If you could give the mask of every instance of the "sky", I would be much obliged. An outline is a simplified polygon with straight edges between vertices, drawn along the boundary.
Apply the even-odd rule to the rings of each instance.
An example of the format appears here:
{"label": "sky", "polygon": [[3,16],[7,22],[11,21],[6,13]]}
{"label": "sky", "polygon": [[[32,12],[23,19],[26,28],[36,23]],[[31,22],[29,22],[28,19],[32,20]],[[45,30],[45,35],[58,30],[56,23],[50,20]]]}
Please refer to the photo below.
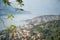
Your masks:
{"label": "sky", "polygon": [[[14,0],[10,0],[10,2],[12,2],[12,4],[11,4],[12,6],[6,6],[6,7],[4,7],[4,4],[0,4],[0,9],[4,8],[3,9],[6,9],[6,10],[0,10],[0,16],[4,16],[3,18],[5,18],[6,14],[9,14],[10,13],[14,14],[15,18],[14,18],[14,22],[13,21],[12,22],[10,22],[11,20],[8,21],[7,20],[5,20],[5,23],[7,21],[7,23],[6,24],[8,24],[8,22],[13,23],[14,24],[14,22],[18,22],[16,24],[20,22],[21,23],[22,23],[21,20],[26,20],[26,19],[30,19],[37,16],[41,16],[41,15],[60,15],[60,0],[23,0],[24,6],[22,7],[24,9],[24,11],[18,11],[18,12],[15,12],[15,10],[13,8],[17,8],[17,7],[20,8],[20,6],[17,5],[17,3]],[[0,0],[0,3],[1,3],[1,0]],[[3,11],[5,11],[3,12]],[[16,15],[15,15],[16,14]],[[5,15],[5,16],[4,15]]]}
{"label": "sky", "polygon": [[[25,11],[29,11],[26,13],[21,15],[24,15],[22,16],[20,15],[22,21],[24,18],[27,19],[32,18],[36,16],[47,15],[60,15],[60,1],[58,0],[23,0],[24,6],[22,7]],[[14,1],[16,0],[10,0],[13,4],[12,3],[12,7],[16,7],[20,8],[20,6],[18,6],[16,2]]]}
{"label": "sky", "polygon": [[[29,11],[33,14],[40,15],[55,15],[60,14],[60,0],[23,0],[24,6],[22,8],[27,11]],[[16,1],[13,5],[12,3],[13,7],[20,7],[16,5]],[[12,0],[13,1],[15,0]],[[10,0],[10,1],[11,1],[11,0]]]}
{"label": "sky", "polygon": [[[24,6],[22,7],[25,11],[30,12],[26,13],[30,15],[30,14],[29,13],[30,13],[32,14],[31,15],[36,16],[39,15],[39,16],[44,15],[59,15],[60,13],[60,0],[23,0]],[[11,8],[7,7],[7,10],[8,8],[9,12],[14,13],[13,9],[14,8],[17,7],[21,8],[19,7],[21,6],[18,6],[16,2],[14,1],[16,0],[10,0],[11,3],[12,1],[12,6],[13,8]],[[1,6],[0,4],[0,8],[4,8]],[[25,14],[24,14],[22,13],[23,15],[27,15]],[[19,12],[21,13],[21,11]],[[11,12],[11,10],[12,10],[12,11]],[[2,12],[2,11],[1,10],[1,12]]]}
{"label": "sky", "polygon": [[50,15],[54,14],[52,15],[57,14],[55,15],[60,14],[60,1],[58,0],[23,0],[25,5],[24,6],[23,8],[28,11],[29,11],[34,14],[41,15],[47,15],[52,14]]}

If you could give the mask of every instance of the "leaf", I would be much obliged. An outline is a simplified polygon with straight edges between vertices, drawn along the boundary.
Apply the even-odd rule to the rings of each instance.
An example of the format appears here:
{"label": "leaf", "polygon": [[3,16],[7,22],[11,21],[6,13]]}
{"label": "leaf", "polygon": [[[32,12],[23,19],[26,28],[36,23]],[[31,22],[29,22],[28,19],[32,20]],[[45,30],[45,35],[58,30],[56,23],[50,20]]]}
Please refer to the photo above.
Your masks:
{"label": "leaf", "polygon": [[19,10],[23,11],[25,10],[21,9]]}
{"label": "leaf", "polygon": [[15,8],[16,11],[20,10],[23,11],[25,10],[19,8]]}
{"label": "leaf", "polygon": [[9,5],[10,7],[11,2],[8,1],[10,0],[3,0],[4,3]]}
{"label": "leaf", "polygon": [[16,2],[19,2],[17,3],[21,6],[20,7],[24,6],[23,1],[21,0],[16,0]]}
{"label": "leaf", "polygon": [[11,14],[9,14],[5,17],[8,18],[6,19],[13,18],[15,17]]}
{"label": "leaf", "polygon": [[11,5],[10,6],[11,2],[7,2],[7,3],[10,7]]}
{"label": "leaf", "polygon": [[20,0],[15,0],[19,3],[22,3],[24,1]]}
{"label": "leaf", "polygon": [[12,24],[9,25],[9,26],[4,29],[9,30],[13,33],[16,32],[16,26]]}
{"label": "leaf", "polygon": [[6,0],[3,0],[4,3],[6,3]]}
{"label": "leaf", "polygon": [[[16,0],[16,2],[19,2],[17,3],[21,6],[20,7],[24,6],[23,1],[21,0]],[[6,4],[10,6],[11,6],[11,2],[8,1],[10,0],[3,0],[4,4]]]}

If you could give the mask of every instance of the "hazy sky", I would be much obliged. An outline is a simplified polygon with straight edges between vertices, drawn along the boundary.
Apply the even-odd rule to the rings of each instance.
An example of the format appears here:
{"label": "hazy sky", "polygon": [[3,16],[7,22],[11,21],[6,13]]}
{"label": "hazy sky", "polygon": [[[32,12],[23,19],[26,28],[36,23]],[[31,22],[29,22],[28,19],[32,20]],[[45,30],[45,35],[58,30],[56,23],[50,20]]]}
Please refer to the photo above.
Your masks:
{"label": "hazy sky", "polygon": [[23,8],[28,11],[29,11],[34,14],[44,15],[47,14],[60,14],[60,0],[23,0],[25,5],[24,6]]}
{"label": "hazy sky", "polygon": [[[60,14],[60,0],[23,0],[24,6],[22,8],[26,11],[28,11],[34,15],[50,15],[48,14],[53,15],[57,14],[55,15]],[[12,3],[15,3],[11,5],[14,7],[19,7],[17,4],[16,6],[16,2],[13,2],[15,0],[9,0],[12,1]],[[1,4],[0,7],[1,8],[2,8]],[[9,9],[10,12],[11,9],[13,8]],[[8,6],[8,8],[9,8],[9,7]],[[29,15],[30,15],[30,14],[29,13]]]}

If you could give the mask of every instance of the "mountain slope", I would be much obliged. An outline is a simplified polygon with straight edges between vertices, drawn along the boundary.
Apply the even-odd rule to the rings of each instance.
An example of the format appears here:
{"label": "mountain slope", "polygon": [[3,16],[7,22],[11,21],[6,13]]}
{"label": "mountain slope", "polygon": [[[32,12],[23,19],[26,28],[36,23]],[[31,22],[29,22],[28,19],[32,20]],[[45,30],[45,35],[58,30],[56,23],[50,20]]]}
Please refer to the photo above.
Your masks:
{"label": "mountain slope", "polygon": [[[44,23],[40,25],[35,25],[31,30],[31,31],[33,34],[35,30],[35,33],[38,32],[42,33],[41,34],[41,39],[44,40],[60,40],[60,20],[53,20],[55,21],[50,21],[46,23]],[[42,26],[43,26],[43,27],[42,28]]]}
{"label": "mountain slope", "polygon": [[51,21],[56,20],[60,20],[60,15],[43,15],[45,16],[40,16],[27,20],[24,21],[27,22],[29,24],[34,24],[35,25],[40,24]]}

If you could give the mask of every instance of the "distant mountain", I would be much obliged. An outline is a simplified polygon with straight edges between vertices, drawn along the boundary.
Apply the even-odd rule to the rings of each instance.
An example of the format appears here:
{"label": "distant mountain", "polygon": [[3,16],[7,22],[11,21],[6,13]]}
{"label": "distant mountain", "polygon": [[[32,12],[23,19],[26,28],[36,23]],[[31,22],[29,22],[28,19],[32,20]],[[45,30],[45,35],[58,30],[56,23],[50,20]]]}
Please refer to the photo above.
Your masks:
{"label": "distant mountain", "polygon": [[47,28],[52,28],[53,26],[53,28],[57,27],[55,28],[60,27],[60,20],[53,20],[55,21],[50,21],[39,25],[40,27]]}
{"label": "distant mountain", "polygon": [[29,24],[34,24],[35,25],[45,23],[50,21],[59,20],[60,20],[60,15],[43,15],[45,16],[40,16],[30,19],[24,21],[27,22]]}

